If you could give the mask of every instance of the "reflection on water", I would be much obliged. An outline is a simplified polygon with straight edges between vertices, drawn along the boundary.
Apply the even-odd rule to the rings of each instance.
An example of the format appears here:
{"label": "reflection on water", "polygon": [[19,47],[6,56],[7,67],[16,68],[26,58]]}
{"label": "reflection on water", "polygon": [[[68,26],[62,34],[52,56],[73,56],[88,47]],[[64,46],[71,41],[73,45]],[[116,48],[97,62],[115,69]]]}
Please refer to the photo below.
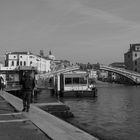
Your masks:
{"label": "reflection on water", "polygon": [[[140,91],[140,87],[133,86],[129,86],[105,84],[103,85],[99,84],[98,87],[98,97],[94,99],[92,98],[78,98],[76,99],[72,98],[68,98],[61,100],[70,107],[75,117],[76,118],[69,119],[68,121],[73,124],[76,125],[81,128],[84,129],[95,136],[97,136],[102,139],[109,140],[140,140]],[[48,100],[54,100],[54,98],[48,97],[48,94],[44,94],[40,93],[40,97],[36,100],[38,102]]]}
{"label": "reflection on water", "polygon": [[44,103],[55,102],[59,101],[57,99],[51,96],[50,90],[42,90],[40,91],[34,96],[33,101],[35,103]]}

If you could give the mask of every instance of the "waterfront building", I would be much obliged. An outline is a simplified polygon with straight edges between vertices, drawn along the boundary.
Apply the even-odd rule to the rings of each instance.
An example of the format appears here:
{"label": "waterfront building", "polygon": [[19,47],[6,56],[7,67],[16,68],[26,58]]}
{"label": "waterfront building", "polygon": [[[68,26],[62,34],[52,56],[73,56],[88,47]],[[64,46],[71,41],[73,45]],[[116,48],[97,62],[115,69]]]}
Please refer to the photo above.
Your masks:
{"label": "waterfront building", "polygon": [[89,78],[97,79],[98,75],[97,76],[97,71],[95,70],[89,70]]}
{"label": "waterfront building", "polygon": [[106,81],[108,78],[108,72],[103,70],[99,72],[98,73],[98,79],[101,80]]}
{"label": "waterfront building", "polygon": [[124,61],[126,69],[138,72],[140,72],[140,44],[130,44],[130,48],[124,55]]}
{"label": "waterfront building", "polygon": [[5,66],[10,68],[14,68],[13,69],[19,66],[31,66],[37,68],[38,71],[41,72],[47,72],[51,71],[51,60],[39,55],[34,54],[30,52],[8,52],[10,53],[6,53]]}

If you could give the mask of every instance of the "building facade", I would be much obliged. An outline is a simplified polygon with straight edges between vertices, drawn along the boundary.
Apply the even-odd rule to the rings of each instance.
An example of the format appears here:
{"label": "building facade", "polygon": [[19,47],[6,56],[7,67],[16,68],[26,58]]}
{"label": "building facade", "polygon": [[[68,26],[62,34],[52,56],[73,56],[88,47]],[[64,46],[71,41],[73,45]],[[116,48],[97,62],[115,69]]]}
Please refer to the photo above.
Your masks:
{"label": "building facade", "polygon": [[140,44],[130,44],[130,48],[124,55],[124,61],[126,69],[138,72],[140,72]]}
{"label": "building facade", "polygon": [[6,67],[15,68],[19,66],[31,66],[37,68],[38,71],[41,72],[47,72],[51,71],[50,67],[51,63],[51,60],[49,59],[44,58],[38,55],[33,54],[29,52],[8,52],[10,53],[6,53],[5,64]]}

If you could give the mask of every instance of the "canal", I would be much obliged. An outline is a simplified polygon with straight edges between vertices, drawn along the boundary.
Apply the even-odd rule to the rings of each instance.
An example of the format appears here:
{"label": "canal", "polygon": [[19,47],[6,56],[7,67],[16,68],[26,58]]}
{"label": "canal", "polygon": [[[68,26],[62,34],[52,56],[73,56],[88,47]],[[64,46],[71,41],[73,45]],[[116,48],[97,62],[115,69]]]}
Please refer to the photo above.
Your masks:
{"label": "canal", "polygon": [[[64,103],[69,106],[75,117],[71,119],[65,120],[76,126],[81,128],[99,138],[105,140],[140,140],[140,86],[130,86],[113,84],[103,83],[97,83],[98,91],[98,97],[96,98],[65,98],[60,101],[64,102]],[[53,98],[49,95],[49,91],[42,90],[37,96],[34,100],[34,102],[49,102],[57,100]]]}

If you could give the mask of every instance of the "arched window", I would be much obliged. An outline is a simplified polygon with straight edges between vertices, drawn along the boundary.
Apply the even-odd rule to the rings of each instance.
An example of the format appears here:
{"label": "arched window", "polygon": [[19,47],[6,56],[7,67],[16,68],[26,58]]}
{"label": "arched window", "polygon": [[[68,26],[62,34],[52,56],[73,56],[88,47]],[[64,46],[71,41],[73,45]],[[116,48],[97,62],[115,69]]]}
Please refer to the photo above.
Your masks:
{"label": "arched window", "polygon": [[135,60],[135,65],[137,65],[137,60]]}
{"label": "arched window", "polygon": [[12,61],[11,66],[14,66],[14,61]]}
{"label": "arched window", "polygon": [[17,61],[17,66],[19,66],[19,61]]}
{"label": "arched window", "polygon": [[26,66],[26,61],[24,61],[24,66]]}
{"label": "arched window", "polygon": [[30,65],[32,65],[32,61],[30,61]]}

